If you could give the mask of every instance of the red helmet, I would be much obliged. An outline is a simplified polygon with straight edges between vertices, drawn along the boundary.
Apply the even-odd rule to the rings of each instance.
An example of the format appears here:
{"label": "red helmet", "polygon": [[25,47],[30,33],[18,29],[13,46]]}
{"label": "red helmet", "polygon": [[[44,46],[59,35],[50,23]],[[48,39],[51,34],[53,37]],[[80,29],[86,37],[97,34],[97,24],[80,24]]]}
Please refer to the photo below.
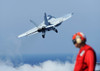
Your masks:
{"label": "red helmet", "polygon": [[72,38],[74,44],[77,43],[79,44],[83,42],[86,42],[86,38],[84,34],[81,32],[77,32],[79,33],[74,34]]}

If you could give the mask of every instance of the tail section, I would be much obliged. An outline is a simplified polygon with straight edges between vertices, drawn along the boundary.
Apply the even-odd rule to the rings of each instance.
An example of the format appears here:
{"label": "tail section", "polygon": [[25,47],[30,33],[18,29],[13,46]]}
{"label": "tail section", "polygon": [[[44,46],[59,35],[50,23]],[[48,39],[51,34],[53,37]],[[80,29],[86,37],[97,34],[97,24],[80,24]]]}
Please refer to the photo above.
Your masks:
{"label": "tail section", "polygon": [[45,25],[47,25],[48,27],[49,24],[46,13],[44,13],[44,21]]}

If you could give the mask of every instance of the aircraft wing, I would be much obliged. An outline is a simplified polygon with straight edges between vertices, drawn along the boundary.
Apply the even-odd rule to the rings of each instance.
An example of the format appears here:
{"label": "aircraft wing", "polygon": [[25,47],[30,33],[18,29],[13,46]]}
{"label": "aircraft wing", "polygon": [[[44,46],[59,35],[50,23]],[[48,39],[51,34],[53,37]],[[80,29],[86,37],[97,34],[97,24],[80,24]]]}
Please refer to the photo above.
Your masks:
{"label": "aircraft wing", "polygon": [[18,36],[18,38],[20,38],[31,34],[35,34],[39,32],[37,30],[39,29],[36,27],[32,29]]}
{"label": "aircraft wing", "polygon": [[53,19],[49,21],[50,23],[56,26],[57,24],[62,23],[62,22],[67,20],[72,17],[73,13],[70,13],[66,15],[59,18]]}
{"label": "aircraft wing", "polygon": [[46,28],[56,27],[57,26],[64,21],[65,21],[72,17],[73,13],[70,13],[66,15],[57,19],[53,19],[49,21],[52,25],[46,26]]}
{"label": "aircraft wing", "polygon": [[63,20],[63,21],[67,20],[72,17],[73,13],[70,13],[60,18],[64,19]]}

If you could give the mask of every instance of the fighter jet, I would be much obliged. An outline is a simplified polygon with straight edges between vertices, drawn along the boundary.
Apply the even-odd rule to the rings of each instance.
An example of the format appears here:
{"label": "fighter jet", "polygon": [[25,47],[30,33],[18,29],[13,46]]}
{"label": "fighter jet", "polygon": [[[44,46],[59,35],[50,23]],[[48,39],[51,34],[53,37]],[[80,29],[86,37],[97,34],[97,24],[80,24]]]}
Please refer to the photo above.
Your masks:
{"label": "fighter jet", "polygon": [[52,30],[56,32],[57,34],[58,32],[59,31],[55,28],[62,24],[62,22],[66,21],[67,20],[72,17],[73,13],[70,13],[61,17],[57,18],[56,18],[53,16],[49,15],[47,16],[45,12],[44,14],[44,20],[38,27],[37,25],[34,21],[30,20],[30,22],[34,24],[35,26],[37,26],[32,29],[18,36],[18,38],[22,37],[33,34],[42,33],[42,37],[45,38],[45,34],[47,31],[51,31]]}

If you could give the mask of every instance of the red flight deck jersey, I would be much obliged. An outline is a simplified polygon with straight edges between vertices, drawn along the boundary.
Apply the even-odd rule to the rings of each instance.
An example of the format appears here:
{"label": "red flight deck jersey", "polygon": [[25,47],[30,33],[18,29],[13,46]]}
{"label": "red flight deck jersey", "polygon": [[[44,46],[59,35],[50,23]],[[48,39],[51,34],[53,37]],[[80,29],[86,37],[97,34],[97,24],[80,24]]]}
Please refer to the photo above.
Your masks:
{"label": "red flight deck jersey", "polygon": [[84,46],[80,49],[78,54],[76,60],[74,71],[95,71],[96,59],[96,55],[93,49],[92,50],[92,46],[91,48],[90,46],[86,44],[85,46]]}

